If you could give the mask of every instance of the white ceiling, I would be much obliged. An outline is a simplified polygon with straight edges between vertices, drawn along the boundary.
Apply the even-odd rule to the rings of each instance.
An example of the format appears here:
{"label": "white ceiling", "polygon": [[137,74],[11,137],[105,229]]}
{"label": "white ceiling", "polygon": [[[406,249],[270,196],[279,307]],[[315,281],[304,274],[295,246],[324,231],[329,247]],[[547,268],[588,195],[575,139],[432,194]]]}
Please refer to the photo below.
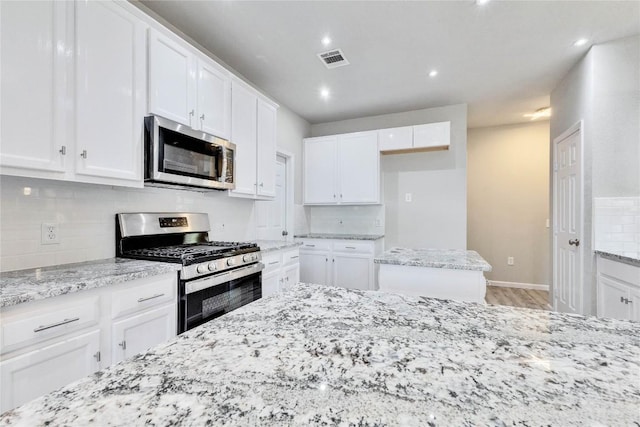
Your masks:
{"label": "white ceiling", "polygon": [[[494,1],[480,7],[473,1],[233,1],[146,1],[145,5],[208,49],[268,94],[313,124],[331,121],[461,103],[469,104],[469,126],[473,127],[522,122],[524,114],[548,105],[550,92],[571,67],[585,54],[590,45],[640,33],[640,1]],[[333,41],[329,48],[341,48],[352,65],[328,70],[315,55],[326,50],[320,40],[328,34]],[[330,100],[322,100],[319,95],[321,86],[330,89]],[[582,36],[590,40],[586,46],[576,47],[572,43]],[[437,77],[429,78],[427,74],[432,68],[440,71]]]}

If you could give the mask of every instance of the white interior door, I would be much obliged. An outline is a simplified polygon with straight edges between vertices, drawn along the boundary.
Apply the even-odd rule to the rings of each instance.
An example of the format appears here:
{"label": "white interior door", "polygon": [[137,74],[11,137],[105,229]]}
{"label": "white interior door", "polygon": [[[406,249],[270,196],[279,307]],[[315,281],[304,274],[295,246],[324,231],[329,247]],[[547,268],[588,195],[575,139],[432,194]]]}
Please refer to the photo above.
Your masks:
{"label": "white interior door", "polygon": [[285,157],[278,155],[276,163],[275,183],[275,197],[273,200],[256,202],[256,210],[258,237],[259,239],[274,240],[286,240],[289,233],[287,229],[288,210],[287,197],[287,187],[288,183],[287,174],[287,160]]}
{"label": "white interior door", "polygon": [[554,165],[554,255],[554,307],[556,311],[574,313],[582,313],[583,284],[582,279],[582,249],[580,242],[582,231],[582,217],[583,207],[582,203],[581,144],[582,138],[581,127],[574,131],[566,133],[554,141],[555,148]]}

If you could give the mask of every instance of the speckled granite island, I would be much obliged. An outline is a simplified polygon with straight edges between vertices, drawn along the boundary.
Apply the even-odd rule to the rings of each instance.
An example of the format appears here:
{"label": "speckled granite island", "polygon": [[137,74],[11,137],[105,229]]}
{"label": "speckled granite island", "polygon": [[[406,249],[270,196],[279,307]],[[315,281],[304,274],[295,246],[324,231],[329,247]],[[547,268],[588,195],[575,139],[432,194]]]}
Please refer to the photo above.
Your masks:
{"label": "speckled granite island", "polygon": [[287,292],[255,302],[184,334],[169,342],[0,416],[0,425],[157,425],[275,425],[446,426],[637,425],[640,421],[640,323],[493,306],[301,284]]}
{"label": "speckled granite island", "polygon": [[491,271],[491,267],[476,251],[462,250],[420,249],[392,248],[373,260],[380,265],[378,275],[379,289],[383,291],[403,293],[409,295],[430,297],[483,303],[486,292],[486,280],[483,275],[483,271]]}

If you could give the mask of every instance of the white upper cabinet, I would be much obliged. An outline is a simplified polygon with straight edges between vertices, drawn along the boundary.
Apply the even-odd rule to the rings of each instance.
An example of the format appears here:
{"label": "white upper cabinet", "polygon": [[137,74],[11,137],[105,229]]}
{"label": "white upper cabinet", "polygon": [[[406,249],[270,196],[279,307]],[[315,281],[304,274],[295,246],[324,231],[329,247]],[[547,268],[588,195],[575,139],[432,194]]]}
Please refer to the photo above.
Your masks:
{"label": "white upper cabinet", "polygon": [[425,148],[448,147],[450,144],[450,121],[445,122],[431,123],[428,124],[413,126],[413,142],[414,148]]}
{"label": "white upper cabinet", "polygon": [[378,138],[376,131],[304,139],[304,204],[375,204],[380,202],[380,180]]}
{"label": "white upper cabinet", "polygon": [[235,172],[235,177],[236,187],[230,194],[252,196],[256,195],[257,171],[256,167],[257,151],[257,95],[252,89],[240,82],[232,79],[231,128],[231,142],[236,143]]}
{"label": "white upper cabinet", "polygon": [[275,197],[275,181],[277,114],[277,105],[264,98],[255,90],[238,79],[233,78],[231,85],[231,142],[236,143],[235,176],[236,188],[228,193],[232,196],[260,199],[270,199]]}
{"label": "white upper cabinet", "polygon": [[209,58],[199,53],[184,41],[175,36],[170,36],[152,28],[149,33],[149,112],[155,114],[224,139],[229,139],[230,126],[231,88],[229,73]]}
{"label": "white upper cabinet", "polygon": [[309,138],[304,140],[304,162],[303,166],[304,180],[304,204],[333,204],[338,202],[336,188],[337,178],[337,166],[336,162],[337,150],[337,136],[329,136],[327,137]]}
{"label": "white upper cabinet", "polygon": [[4,2],[0,2],[2,56],[1,71],[0,167],[3,174],[104,184],[142,187],[142,138],[146,91],[145,63],[146,23],[131,10],[135,8],[125,3],[113,2]]}
{"label": "white upper cabinet", "polygon": [[379,140],[379,150],[387,155],[396,152],[428,151],[442,149],[447,149],[450,145],[450,121],[427,124],[378,130]]}
{"label": "white upper cabinet", "polygon": [[229,139],[230,127],[231,84],[229,74],[226,70],[211,61],[201,58],[198,62],[197,110],[198,112],[199,128],[205,132],[225,139]]}
{"label": "white upper cabinet", "polygon": [[406,127],[401,127],[379,130],[379,151],[400,150],[410,149],[413,148],[413,126],[408,126]]}
{"label": "white upper cabinet", "polygon": [[142,181],[143,131],[143,120],[145,112],[145,99],[146,25],[136,17],[115,2],[87,2],[76,2],[76,107],[75,122],[76,154],[76,174]]}
{"label": "white upper cabinet", "polygon": [[379,186],[380,178],[378,145],[376,132],[362,132],[338,136],[338,154],[337,158],[339,182],[338,194],[340,203],[362,204],[371,203],[379,203],[380,197],[380,190]]}
{"label": "white upper cabinet", "polygon": [[276,134],[277,112],[276,106],[262,98],[258,98],[257,105],[257,192],[258,196],[271,197],[275,197],[275,175],[276,153]]}
{"label": "white upper cabinet", "polygon": [[175,38],[167,36],[152,28],[149,32],[149,108],[150,112],[194,128],[197,122],[195,117],[196,89],[196,71],[195,56],[186,44]]}
{"label": "white upper cabinet", "polygon": [[67,127],[66,122],[68,111],[64,103],[67,93],[67,57],[59,49],[71,51],[71,42],[66,31],[70,5],[66,2],[35,2],[1,1],[0,6],[0,161],[0,167],[12,167],[51,172],[56,172],[61,178],[64,171],[64,154],[67,150],[66,135]]}

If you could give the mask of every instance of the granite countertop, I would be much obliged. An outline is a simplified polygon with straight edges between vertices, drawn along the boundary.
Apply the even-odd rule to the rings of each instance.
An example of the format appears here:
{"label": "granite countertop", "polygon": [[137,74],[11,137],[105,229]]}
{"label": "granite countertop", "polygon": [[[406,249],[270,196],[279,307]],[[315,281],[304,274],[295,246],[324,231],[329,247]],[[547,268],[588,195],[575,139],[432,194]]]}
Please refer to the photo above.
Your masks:
{"label": "granite countertop", "polygon": [[80,291],[107,286],[165,273],[180,270],[180,264],[147,261],[118,258],[108,259],[14,271],[0,273],[0,307],[7,307],[31,301],[44,299]]}
{"label": "granite countertop", "polygon": [[267,252],[288,249],[299,247],[301,244],[300,242],[290,241],[268,240],[257,240],[252,243],[257,243],[260,248],[261,252]]}
{"label": "granite countertop", "polygon": [[383,254],[375,258],[374,262],[378,264],[389,264],[407,266],[412,266],[461,270],[473,270],[490,272],[492,268],[477,252],[469,250],[437,249],[418,249],[398,248],[396,247],[384,252]]}
{"label": "granite countertop", "polygon": [[190,331],[169,342],[1,415],[0,425],[223,425],[342,425],[379,426],[392,425],[456,426],[557,425],[637,425],[640,421],[640,323],[498,306],[490,306],[312,285],[298,284],[287,292],[262,299]]}
{"label": "granite countertop", "polygon": [[332,239],[355,240],[376,240],[384,238],[384,234],[342,234],[320,233],[309,233],[307,234],[302,234],[293,236],[296,238],[302,238],[325,239]]}
{"label": "granite countertop", "polygon": [[602,256],[604,258],[636,266],[640,266],[640,253],[627,253],[621,254],[613,252],[604,251],[596,250],[595,253]]}

